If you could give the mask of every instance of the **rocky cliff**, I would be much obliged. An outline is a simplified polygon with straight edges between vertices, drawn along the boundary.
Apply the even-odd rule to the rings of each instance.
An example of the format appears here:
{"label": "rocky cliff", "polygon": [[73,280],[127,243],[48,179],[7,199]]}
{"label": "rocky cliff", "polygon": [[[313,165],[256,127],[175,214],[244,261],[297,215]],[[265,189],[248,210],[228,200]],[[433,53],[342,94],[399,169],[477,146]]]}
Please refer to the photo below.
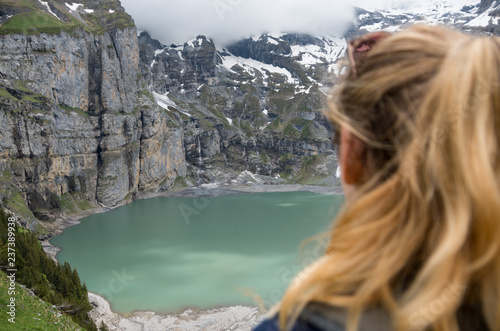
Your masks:
{"label": "rocky cliff", "polygon": [[398,31],[418,22],[450,25],[475,34],[496,33],[499,24],[496,15],[497,0],[483,0],[479,5],[461,7],[444,3],[385,11],[354,8],[356,19],[343,37],[336,38],[284,33],[265,34],[244,39],[230,45],[218,45],[203,35],[179,45],[164,45],[144,31],[139,37],[141,72],[158,103],[175,117],[175,122],[184,129],[186,157],[189,180],[197,184],[232,181],[235,175],[247,170],[254,174],[270,176],[261,180],[273,183],[273,178],[295,182],[325,185],[339,185],[333,173],[337,170],[336,154],[330,139],[332,132],[322,114],[326,96],[330,89],[341,77],[345,64],[342,60],[346,50],[346,39],[365,33],[378,30]]}
{"label": "rocky cliff", "polygon": [[266,182],[294,182],[335,185],[338,181],[333,175],[337,168],[335,151],[330,139],[332,132],[322,114],[325,97],[337,69],[334,63],[345,51],[345,41],[341,38],[318,38],[310,36],[285,34],[277,36],[265,35],[255,38],[245,39],[226,48],[219,47],[211,40],[204,36],[200,36],[181,45],[166,46],[151,37],[146,31],[139,36],[141,71],[159,104],[176,117],[177,123],[184,128],[186,158],[190,180],[194,183],[230,182],[243,171],[248,171]]}
{"label": "rocky cliff", "polygon": [[159,107],[144,83],[139,71],[139,52],[136,29],[132,20],[116,0],[81,1],[81,5],[69,5],[61,1],[44,2],[23,0],[15,3],[2,4],[0,8],[1,20],[4,24],[0,28],[0,168],[2,188],[0,193],[4,206],[21,215],[28,224],[36,218],[44,220],[54,219],[61,211],[70,213],[99,204],[112,206],[124,201],[131,201],[139,191],[167,189],[172,186],[177,178],[186,174],[183,130],[172,122],[168,113]]}

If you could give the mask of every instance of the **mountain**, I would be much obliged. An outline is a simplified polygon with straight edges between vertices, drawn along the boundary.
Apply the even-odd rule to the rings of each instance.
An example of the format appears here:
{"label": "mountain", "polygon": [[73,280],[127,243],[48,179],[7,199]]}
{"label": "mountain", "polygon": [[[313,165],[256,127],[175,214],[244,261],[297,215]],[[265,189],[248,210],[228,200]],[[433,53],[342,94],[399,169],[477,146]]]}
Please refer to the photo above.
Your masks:
{"label": "mountain", "polygon": [[142,32],[139,36],[141,71],[158,102],[184,130],[186,157],[189,175],[193,181],[198,183],[219,181],[228,182],[243,171],[269,177],[260,179],[269,182],[282,182],[282,178],[311,183],[333,182],[333,173],[336,169],[336,158],[331,141],[331,131],[321,112],[326,94],[331,86],[332,76],[338,73],[334,62],[345,52],[345,40],[341,38],[317,38],[312,36],[287,34],[267,35],[246,39],[225,48],[218,48],[213,41],[204,36],[200,36],[181,45],[164,46],[146,32]]}
{"label": "mountain", "polygon": [[243,39],[230,45],[216,45],[209,37],[201,35],[180,45],[164,45],[146,32],[138,34],[133,21],[117,0],[84,0],[71,4],[61,0],[0,0],[0,205],[19,216],[25,226],[44,236],[58,217],[101,206],[114,206],[180,186],[220,187],[251,182],[274,184],[295,182],[338,187],[336,151],[330,140],[332,131],[322,113],[328,91],[337,83],[345,69],[346,40],[362,33],[379,29],[395,31],[419,21],[450,24],[475,34],[498,34],[500,1],[484,0],[477,5],[462,7],[439,4],[422,8],[403,8],[383,11],[355,8],[356,19],[344,36],[316,36],[286,33],[270,33]]}
{"label": "mountain", "polygon": [[464,7],[438,2],[430,6],[381,10],[355,9],[356,20],[343,37],[332,37],[282,33],[265,34],[241,40],[229,45],[216,45],[208,37],[201,35],[181,45],[164,45],[146,32],[139,33],[141,72],[159,105],[168,111],[172,117],[184,131],[188,179],[198,184],[219,182],[219,186],[231,181],[237,174],[247,170],[254,174],[270,176],[259,180],[269,183],[279,182],[272,179],[277,178],[318,185],[338,185],[338,179],[333,175],[337,168],[336,154],[330,139],[332,132],[321,113],[328,91],[338,82],[345,65],[346,39],[375,30],[398,31],[414,23],[446,24],[475,34],[496,33],[498,20],[495,16],[499,5],[498,1],[484,1],[477,5]]}
{"label": "mountain", "polygon": [[113,205],[132,200],[138,192],[171,186],[178,177],[186,174],[182,129],[170,124],[168,118],[158,106],[139,73],[139,48],[134,22],[117,0],[81,1],[81,4],[70,4],[60,1],[17,0],[0,2],[0,80],[0,196],[3,206],[22,217],[24,225],[43,233],[36,220],[55,220],[61,212],[68,213],[101,205]]}
{"label": "mountain", "polygon": [[496,0],[482,0],[479,4],[460,7],[450,2],[449,3],[437,1],[432,5],[420,6],[416,3],[413,7],[388,10],[369,10],[358,8],[355,9],[357,20],[346,35],[353,36],[377,30],[396,31],[403,29],[409,25],[421,23],[429,24],[451,26],[472,34],[482,34],[489,33],[499,35],[498,24],[498,14],[500,10],[500,2]]}

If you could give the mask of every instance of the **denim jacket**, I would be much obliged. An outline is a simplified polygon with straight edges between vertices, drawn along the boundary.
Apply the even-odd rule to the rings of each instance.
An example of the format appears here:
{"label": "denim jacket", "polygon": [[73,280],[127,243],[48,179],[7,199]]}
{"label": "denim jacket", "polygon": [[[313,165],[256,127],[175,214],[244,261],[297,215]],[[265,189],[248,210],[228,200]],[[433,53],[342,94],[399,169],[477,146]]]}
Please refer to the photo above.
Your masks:
{"label": "denim jacket", "polygon": [[[345,310],[331,307],[321,304],[314,303],[308,305],[299,316],[291,331],[344,331],[347,317]],[[374,309],[363,313],[358,330],[361,331],[392,331],[390,319],[387,313],[381,309]],[[278,315],[262,322],[254,331],[279,331],[278,320]]]}
{"label": "denim jacket", "polygon": [[[345,331],[347,315],[346,310],[328,306],[323,304],[311,303],[302,312],[293,327],[291,331]],[[465,305],[460,307],[457,313],[457,320],[461,331],[489,331],[486,323],[482,315],[480,305]],[[358,327],[358,331],[391,331],[393,329],[390,317],[386,311],[381,308],[366,310],[362,315]],[[253,330],[255,331],[279,331],[278,316],[273,317],[264,321]],[[418,322],[418,317],[425,318],[425,314],[421,316],[416,316],[415,321]]]}

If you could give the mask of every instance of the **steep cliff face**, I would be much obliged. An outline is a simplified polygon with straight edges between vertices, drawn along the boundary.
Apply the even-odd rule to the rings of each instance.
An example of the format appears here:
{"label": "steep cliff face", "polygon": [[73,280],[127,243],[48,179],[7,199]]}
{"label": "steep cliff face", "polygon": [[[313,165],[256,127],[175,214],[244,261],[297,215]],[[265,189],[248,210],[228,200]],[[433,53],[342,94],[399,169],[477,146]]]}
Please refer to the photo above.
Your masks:
{"label": "steep cliff face", "polygon": [[[158,106],[143,81],[139,71],[139,51],[135,26],[118,1],[83,1],[82,5],[67,6],[64,2],[51,1],[45,6],[38,1],[21,1],[22,7],[2,7],[4,25],[0,26],[0,170],[3,174],[1,196],[5,206],[27,218],[52,219],[62,210],[69,212],[87,208],[96,203],[111,205],[130,200],[140,191],[166,189],[172,185],[177,177],[186,175],[182,129],[173,125],[170,116]],[[23,200],[27,202],[29,209],[21,207]]]}
{"label": "steep cliff face", "polygon": [[[144,32],[138,37],[141,53],[141,71],[153,91],[159,104],[175,116],[176,120],[184,129],[186,157],[189,174],[193,182],[200,184],[210,182],[229,182],[245,170],[268,177],[267,182],[282,182],[284,178],[293,182],[334,184],[338,181],[333,175],[337,169],[336,156],[330,137],[332,133],[322,114],[325,95],[335,71],[333,67],[345,48],[340,39],[322,39],[304,35],[263,36],[244,40],[222,50],[204,36],[200,36],[181,45],[164,46]],[[315,58],[310,60],[311,53],[303,50],[316,52]]]}

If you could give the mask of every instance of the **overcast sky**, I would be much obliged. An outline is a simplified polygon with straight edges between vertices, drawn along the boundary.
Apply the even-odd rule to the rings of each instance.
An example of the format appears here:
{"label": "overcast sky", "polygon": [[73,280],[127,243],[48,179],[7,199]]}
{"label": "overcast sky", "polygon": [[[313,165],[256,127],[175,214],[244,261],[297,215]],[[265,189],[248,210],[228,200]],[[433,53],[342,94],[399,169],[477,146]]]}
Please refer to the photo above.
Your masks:
{"label": "overcast sky", "polygon": [[[165,44],[178,43],[183,43],[196,36],[202,34],[214,39],[217,44],[222,45],[232,41],[266,32],[296,32],[323,35],[341,35],[353,18],[353,7],[386,9],[402,3],[407,6],[417,3],[421,6],[424,2],[440,0],[405,0],[121,0],[123,7],[132,15],[139,30],[147,30],[153,37]],[[466,3],[479,3],[481,0],[442,0],[452,2],[456,5]]]}

